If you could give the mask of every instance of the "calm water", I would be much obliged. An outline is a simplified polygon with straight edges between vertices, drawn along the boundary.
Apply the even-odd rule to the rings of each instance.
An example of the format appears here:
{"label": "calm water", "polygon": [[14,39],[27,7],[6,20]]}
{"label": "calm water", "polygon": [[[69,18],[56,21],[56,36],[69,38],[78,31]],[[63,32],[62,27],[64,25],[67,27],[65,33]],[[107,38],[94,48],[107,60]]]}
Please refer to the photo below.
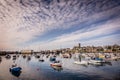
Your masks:
{"label": "calm water", "polygon": [[[43,57],[45,61],[44,62],[40,62],[39,59],[35,58],[34,55],[31,55],[31,60],[28,60],[28,58],[23,58],[22,54],[21,56],[20,54],[19,57],[15,60],[13,60],[13,57],[9,58],[11,59],[6,59],[5,56],[2,56],[2,61],[0,63],[0,80],[120,80],[120,60],[116,61],[112,61],[111,63],[98,65],[91,65],[85,66],[79,65],[72,63],[74,62],[73,58],[69,59],[64,59],[57,56],[57,59],[62,61],[62,68],[52,68],[50,65],[50,63],[49,58],[46,58],[46,55]],[[15,63],[19,66],[22,67],[22,71],[20,75],[18,76],[16,76],[10,73],[9,70],[9,69],[13,63]],[[14,55],[10,55],[12,56]]]}

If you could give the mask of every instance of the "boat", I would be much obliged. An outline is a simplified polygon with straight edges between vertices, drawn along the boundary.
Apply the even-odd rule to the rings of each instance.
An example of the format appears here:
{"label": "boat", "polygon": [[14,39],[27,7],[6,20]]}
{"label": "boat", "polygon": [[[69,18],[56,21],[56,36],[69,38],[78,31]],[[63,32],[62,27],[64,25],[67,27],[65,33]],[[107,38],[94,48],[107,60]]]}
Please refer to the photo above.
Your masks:
{"label": "boat", "polygon": [[89,63],[86,61],[75,61],[74,63],[76,64],[87,65]]}
{"label": "boat", "polygon": [[27,60],[30,61],[31,59],[30,55],[29,57],[28,55]]}
{"label": "boat", "polygon": [[39,59],[40,62],[44,62],[44,58],[43,60],[44,55],[41,55]]}
{"label": "boat", "polygon": [[10,59],[11,57],[8,53],[5,57],[5,58]]}
{"label": "boat", "polygon": [[55,66],[51,66],[54,70],[59,71],[63,70],[63,68],[61,67]]}
{"label": "boat", "polygon": [[14,63],[12,66],[12,67],[16,67],[18,65]]}
{"label": "boat", "polygon": [[87,60],[83,60],[82,57],[82,56],[83,55],[79,54],[74,55],[77,56],[74,58],[78,61],[74,61],[75,64],[86,65],[88,65],[88,61]]}
{"label": "boat", "polygon": [[102,63],[106,63],[106,61],[102,59],[98,58],[94,58],[96,59],[92,59],[87,62],[90,64],[97,64]]}
{"label": "boat", "polygon": [[16,57],[13,57],[13,60],[16,60]]}
{"label": "boat", "polygon": [[40,58],[40,55],[37,55],[36,53],[35,58]]}
{"label": "boat", "polygon": [[22,68],[20,67],[13,67],[9,69],[10,73],[15,76],[18,77],[20,76]]}
{"label": "boat", "polygon": [[49,65],[53,66],[62,67],[62,63],[59,61],[55,61]]}
{"label": "boat", "polygon": [[15,58],[18,56],[14,55],[12,56]]}
{"label": "boat", "polygon": [[23,55],[23,58],[26,58],[26,55]]}
{"label": "boat", "polygon": [[89,60],[88,63],[91,64],[100,64],[102,62],[98,60]]}
{"label": "boat", "polygon": [[40,62],[44,62],[44,59],[39,59]]}
{"label": "boat", "polygon": [[11,69],[10,67],[10,72],[21,72],[22,68],[20,67],[12,67]]}
{"label": "boat", "polygon": [[71,58],[72,55],[67,53],[66,53],[61,56],[64,58]]}
{"label": "boat", "polygon": [[50,59],[50,61],[56,61],[56,58],[51,56]]}
{"label": "boat", "polygon": [[102,61],[98,60],[89,60],[89,63],[100,63]]}

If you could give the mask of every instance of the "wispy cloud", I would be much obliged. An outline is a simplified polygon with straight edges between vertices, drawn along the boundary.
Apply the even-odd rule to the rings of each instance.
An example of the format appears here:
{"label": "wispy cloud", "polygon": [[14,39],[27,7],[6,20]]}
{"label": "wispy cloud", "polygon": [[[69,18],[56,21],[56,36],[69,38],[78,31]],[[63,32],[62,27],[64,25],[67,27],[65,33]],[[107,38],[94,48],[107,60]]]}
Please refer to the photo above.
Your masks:
{"label": "wispy cloud", "polygon": [[[119,27],[120,23],[119,24],[120,19],[118,18],[116,19],[108,20],[106,23],[99,25],[94,26],[93,28],[93,25],[95,24],[89,26],[90,27],[89,29],[86,29],[86,32],[85,30],[83,31],[84,28],[80,30],[78,30],[74,32],[68,34],[64,34],[53,39],[49,41],[37,42],[32,44],[34,45],[30,46],[28,47],[37,46],[34,48],[39,49],[37,48],[42,49],[51,49],[60,48],[67,47],[71,47],[80,42],[84,45],[98,45],[96,46],[102,45],[106,45],[113,44],[117,43],[120,44],[119,40],[120,40],[119,36],[120,36],[119,32],[120,30],[120,25]],[[92,26],[92,27],[91,27],[90,26]]]}
{"label": "wispy cloud", "polygon": [[[119,16],[120,10],[120,5],[119,7],[120,1],[118,0],[93,0],[95,1],[89,0],[1,0],[0,3],[0,46],[1,44],[0,49],[4,49],[25,48],[32,48],[36,47],[36,49],[42,47],[46,49],[50,47],[52,45],[56,47],[60,47],[61,44],[65,44],[63,46],[68,45],[66,46],[71,46],[80,41],[84,41],[91,38],[99,36],[109,35],[118,30],[120,29],[119,24],[120,14]],[[43,37],[44,34],[48,33],[48,37],[50,35],[52,35],[48,32],[55,30],[61,30],[64,32],[59,35],[56,34],[60,32],[54,33],[57,35],[54,37],[50,37],[48,39],[46,35],[46,40],[42,42],[38,39]],[[28,43],[34,39],[38,38],[37,43],[36,41]],[[66,34],[65,30],[66,31],[68,32]],[[71,32],[68,31],[72,30],[71,31]]]}

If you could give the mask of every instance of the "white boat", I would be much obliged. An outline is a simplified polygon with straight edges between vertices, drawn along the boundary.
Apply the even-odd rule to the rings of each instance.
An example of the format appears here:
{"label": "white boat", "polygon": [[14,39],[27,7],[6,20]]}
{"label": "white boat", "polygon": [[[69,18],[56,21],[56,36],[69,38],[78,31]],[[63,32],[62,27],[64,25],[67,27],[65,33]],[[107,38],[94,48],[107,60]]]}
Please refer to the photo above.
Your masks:
{"label": "white boat", "polygon": [[89,60],[88,63],[90,64],[94,64],[105,63],[107,61],[102,60],[104,61],[98,60]]}
{"label": "white boat", "polygon": [[87,65],[89,63],[86,61],[75,61],[74,63],[76,64]]}
{"label": "white boat", "polygon": [[77,61],[74,61],[75,64],[88,65],[88,61],[84,60],[82,60],[82,56],[83,58],[82,54],[77,53],[75,56],[75,57]]}
{"label": "white boat", "polygon": [[89,63],[100,63],[102,61],[98,60],[89,60]]}

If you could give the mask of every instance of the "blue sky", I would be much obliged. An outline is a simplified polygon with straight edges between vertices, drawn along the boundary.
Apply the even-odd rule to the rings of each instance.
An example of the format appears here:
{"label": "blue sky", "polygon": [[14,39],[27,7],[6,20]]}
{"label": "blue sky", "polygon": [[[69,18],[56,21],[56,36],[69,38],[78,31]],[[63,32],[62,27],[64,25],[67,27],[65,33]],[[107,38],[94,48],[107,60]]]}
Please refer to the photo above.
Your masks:
{"label": "blue sky", "polygon": [[115,44],[120,44],[120,37],[119,39],[120,33],[120,0],[1,0],[0,3],[0,38],[1,36],[0,43],[0,50],[14,50],[29,49],[38,50],[53,49],[57,49],[61,48],[70,47],[70,48],[79,43],[81,43],[83,47],[84,46],[91,45],[99,46]]}

